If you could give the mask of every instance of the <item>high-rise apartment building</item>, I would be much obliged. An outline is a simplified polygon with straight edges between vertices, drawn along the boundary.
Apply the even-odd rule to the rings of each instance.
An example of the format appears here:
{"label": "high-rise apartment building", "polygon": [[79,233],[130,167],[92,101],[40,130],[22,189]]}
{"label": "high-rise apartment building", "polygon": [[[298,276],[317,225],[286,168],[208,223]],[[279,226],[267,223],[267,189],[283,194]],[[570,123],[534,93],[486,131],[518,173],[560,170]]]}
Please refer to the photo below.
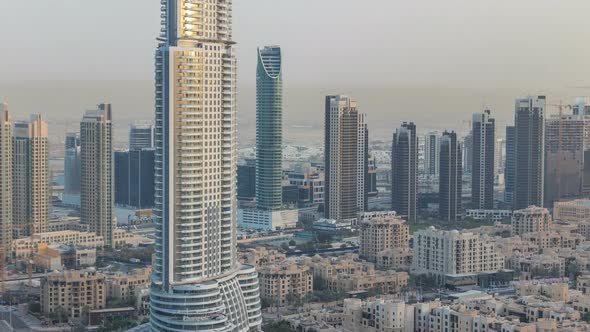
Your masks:
{"label": "high-rise apartment building", "polygon": [[440,146],[440,137],[438,132],[429,132],[425,137],[424,168],[425,174],[430,175],[438,175],[439,169],[439,160],[440,154],[439,150]]}
{"label": "high-rise apartment building", "polygon": [[473,114],[472,125],[472,150],[471,193],[472,205],[474,209],[494,209],[494,195],[495,143],[495,121],[490,115],[490,109],[483,112]]}
{"label": "high-rise apartment building", "polygon": [[516,128],[513,126],[506,126],[506,159],[504,173],[505,183],[504,202],[511,204],[513,203],[515,180],[516,164]]}
{"label": "high-rise apartment building", "polygon": [[364,209],[365,187],[365,171],[366,159],[365,146],[366,131],[365,116],[357,110],[356,102],[352,101],[349,97],[341,95],[326,96],[325,113],[325,172],[324,213],[326,218],[335,220],[356,222],[359,213]]}
{"label": "high-rise apartment building", "polygon": [[80,192],[81,171],[80,156],[80,137],[79,133],[66,133],[65,145],[64,168],[64,192],[67,194],[79,194]]}
{"label": "high-rise apartment building", "polygon": [[555,201],[563,199],[579,197],[583,194],[584,170],[585,167],[584,158],[585,151],[588,147],[588,141],[590,137],[587,133],[590,123],[590,116],[580,115],[557,115],[547,118],[545,128],[545,153],[544,206],[548,208],[552,208]]}
{"label": "high-rise apartment building", "polygon": [[89,225],[89,230],[104,238],[106,246],[113,246],[114,221],[113,166],[112,108],[110,104],[100,104],[96,110],[86,111],[80,124],[81,158],[81,221]]}
{"label": "high-rise apartment building", "polygon": [[[10,255],[11,247],[11,241],[13,236],[12,221],[13,216],[12,213],[12,123],[7,104],[0,102],[0,266],[2,266]],[[3,269],[0,273],[6,273]]]}
{"label": "high-rise apartment building", "polygon": [[256,82],[256,104],[257,108],[256,115],[256,201],[258,209],[269,210],[279,210],[282,206],[282,143],[283,93],[281,49],[277,46],[258,48],[258,58]]}
{"label": "high-rise apartment building", "polygon": [[548,231],[550,229],[552,222],[551,214],[547,209],[539,207],[531,206],[524,209],[514,211],[511,226],[511,234],[514,236],[534,232]]}
{"label": "high-rise apartment building", "polygon": [[515,169],[513,207],[515,209],[522,209],[532,205],[542,206],[544,202],[544,183],[545,135],[545,106],[546,100],[545,96],[528,97],[517,99],[515,103]]}
{"label": "high-rise apartment building", "polygon": [[416,126],[413,122],[408,123],[404,122],[396,131],[393,135],[392,148],[392,187],[391,191],[392,195],[392,210],[396,211],[398,215],[410,221],[415,221],[417,214],[417,179],[418,145],[416,133]]}
{"label": "high-rise apartment building", "polygon": [[241,266],[236,257],[236,184],[237,150],[236,62],[232,38],[232,0],[178,0],[174,1],[162,1],[162,32],[156,54],[156,167],[156,242],[155,259],[150,292],[150,323],[153,332],[170,332],[206,330],[227,331],[240,331],[259,330],[262,321],[257,273],[254,268]]}
{"label": "high-rise apartment building", "polygon": [[386,250],[394,249],[407,250],[409,247],[409,227],[407,223],[399,217],[392,215],[383,214],[360,222],[360,236],[359,253],[361,257],[375,263],[379,254]]}
{"label": "high-rise apartment building", "polygon": [[456,221],[461,219],[462,213],[462,151],[455,132],[449,132],[445,131],[440,140],[440,160],[439,183],[439,218],[446,221]]}
{"label": "high-rise apartment building", "polygon": [[15,238],[29,236],[33,233],[45,232],[50,212],[50,193],[48,135],[47,123],[38,115],[32,115],[28,121],[19,121],[14,123],[13,133],[12,160],[12,194],[13,234]]}
{"label": "high-rise apartment building", "polygon": [[115,204],[133,207],[140,209],[153,208],[155,195],[154,197],[155,184],[154,179],[155,149],[151,148],[142,148],[133,150],[115,151],[114,158],[114,188]]}
{"label": "high-rise apartment building", "polygon": [[130,126],[129,137],[129,150],[136,150],[146,148],[154,148],[154,124],[133,124]]}

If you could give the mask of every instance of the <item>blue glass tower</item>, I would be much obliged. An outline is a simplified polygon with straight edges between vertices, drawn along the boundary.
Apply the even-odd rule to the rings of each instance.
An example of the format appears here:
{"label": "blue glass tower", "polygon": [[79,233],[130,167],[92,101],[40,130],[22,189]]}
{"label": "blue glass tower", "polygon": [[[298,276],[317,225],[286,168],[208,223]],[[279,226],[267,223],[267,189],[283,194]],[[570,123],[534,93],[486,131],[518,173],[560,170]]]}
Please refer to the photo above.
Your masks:
{"label": "blue glass tower", "polygon": [[279,210],[282,205],[282,128],[283,96],[281,54],[280,46],[270,46],[258,49],[257,82],[257,110],[256,117],[257,121],[256,142],[256,198],[258,210]]}

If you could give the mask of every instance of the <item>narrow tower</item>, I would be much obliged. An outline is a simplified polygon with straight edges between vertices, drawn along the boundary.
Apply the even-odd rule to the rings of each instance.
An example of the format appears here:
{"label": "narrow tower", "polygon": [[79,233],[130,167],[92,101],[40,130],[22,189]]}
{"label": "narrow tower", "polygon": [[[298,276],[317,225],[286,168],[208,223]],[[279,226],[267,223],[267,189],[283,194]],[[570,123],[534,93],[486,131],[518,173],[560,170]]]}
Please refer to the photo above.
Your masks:
{"label": "narrow tower", "polygon": [[392,209],[400,216],[408,221],[415,221],[417,216],[417,177],[418,147],[415,124],[411,122],[409,123],[404,122],[396,131],[393,135],[392,148],[392,191]]}
{"label": "narrow tower", "polygon": [[494,176],[495,158],[494,154],[495,150],[495,121],[490,115],[490,109],[483,112],[473,114],[472,129],[472,168],[471,175],[472,183],[471,187],[472,193],[472,206],[476,209],[494,209]]}
{"label": "narrow tower", "polygon": [[461,219],[462,213],[462,151],[455,132],[449,132],[445,131],[440,140],[440,148],[439,195],[440,199],[439,206],[439,218],[446,221],[456,221]]}
{"label": "narrow tower", "polygon": [[162,0],[163,29],[156,55],[155,83],[156,151],[155,179],[156,248],[150,295],[151,331],[247,331],[260,329],[261,317],[258,277],[254,268],[241,266],[236,257],[236,137],[237,123],[236,100],[236,65],[231,30],[232,0]]}

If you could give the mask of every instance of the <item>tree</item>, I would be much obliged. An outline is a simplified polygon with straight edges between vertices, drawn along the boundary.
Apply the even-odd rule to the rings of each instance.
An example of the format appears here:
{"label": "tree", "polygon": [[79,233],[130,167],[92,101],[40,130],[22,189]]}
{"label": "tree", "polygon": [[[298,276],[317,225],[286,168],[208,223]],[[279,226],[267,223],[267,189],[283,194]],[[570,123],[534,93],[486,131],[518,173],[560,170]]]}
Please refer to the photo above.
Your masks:
{"label": "tree", "polygon": [[321,232],[317,234],[317,241],[320,243],[328,243],[332,241],[332,235],[329,233],[325,232]]}
{"label": "tree", "polygon": [[275,321],[267,324],[262,327],[264,328],[262,328],[264,332],[297,332],[290,325],[287,321],[283,320],[279,321]]}
{"label": "tree", "polygon": [[297,244],[295,240],[290,240],[289,242],[289,246],[296,246]]}
{"label": "tree", "polygon": [[264,309],[268,308],[272,306],[272,300],[266,297],[261,297],[261,305],[262,309]]}
{"label": "tree", "polygon": [[62,323],[67,322],[68,316],[68,314],[66,310],[61,306],[57,306],[52,313],[49,314],[49,318],[53,321],[58,323]]}

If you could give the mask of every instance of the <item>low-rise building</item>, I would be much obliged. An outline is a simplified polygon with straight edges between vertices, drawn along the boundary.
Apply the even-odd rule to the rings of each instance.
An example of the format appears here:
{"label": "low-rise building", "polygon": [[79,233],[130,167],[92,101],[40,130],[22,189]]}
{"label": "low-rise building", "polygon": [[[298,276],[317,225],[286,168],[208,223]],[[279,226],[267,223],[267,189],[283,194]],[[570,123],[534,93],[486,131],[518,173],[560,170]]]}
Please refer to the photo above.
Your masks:
{"label": "low-rise building", "polygon": [[150,283],[150,276],[152,269],[150,268],[135,269],[129,273],[118,272],[113,274],[107,275],[107,296],[110,298],[114,298],[119,299],[125,302],[135,301],[137,297],[142,289],[149,289]]}
{"label": "low-rise building", "polygon": [[33,235],[32,239],[29,237],[13,240],[12,245],[13,256],[19,259],[30,256],[37,248],[41,244],[51,245],[56,244],[75,244],[90,247],[104,247],[104,242],[103,237],[99,236],[92,232],[83,232],[69,230],[63,231],[41,233],[37,233]]}
{"label": "low-rise building", "polygon": [[587,222],[590,221],[590,200],[586,199],[578,199],[576,200],[557,202],[554,203],[553,218],[554,220],[571,221],[583,221]]}
{"label": "low-rise building", "polygon": [[361,218],[360,225],[360,245],[359,252],[361,257],[372,262],[376,262],[379,254],[383,251],[393,249],[398,249],[407,250],[409,247],[409,227],[404,220],[394,215],[385,215],[383,216],[376,216],[372,218]]}
{"label": "low-rise building", "polygon": [[511,210],[505,210],[483,209],[467,209],[466,212],[466,217],[475,219],[476,220],[487,220],[495,222],[501,222],[506,220],[510,220],[513,214]]}
{"label": "low-rise building", "polygon": [[548,209],[539,207],[531,206],[525,209],[514,211],[512,218],[512,235],[520,235],[532,232],[549,231],[552,223],[551,216]]}
{"label": "low-rise building", "polygon": [[291,303],[296,300],[303,300],[309,293],[313,291],[313,274],[310,267],[303,264],[300,260],[289,259],[277,264],[272,264],[263,266],[257,269],[259,278],[260,288],[260,296],[269,300],[274,304],[279,305],[285,305]]}

